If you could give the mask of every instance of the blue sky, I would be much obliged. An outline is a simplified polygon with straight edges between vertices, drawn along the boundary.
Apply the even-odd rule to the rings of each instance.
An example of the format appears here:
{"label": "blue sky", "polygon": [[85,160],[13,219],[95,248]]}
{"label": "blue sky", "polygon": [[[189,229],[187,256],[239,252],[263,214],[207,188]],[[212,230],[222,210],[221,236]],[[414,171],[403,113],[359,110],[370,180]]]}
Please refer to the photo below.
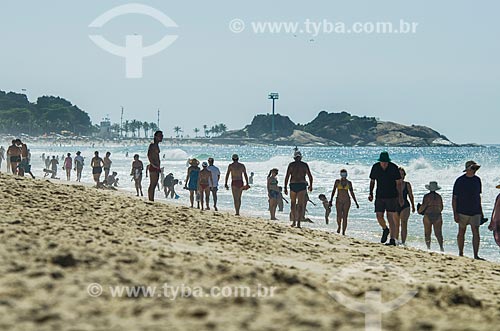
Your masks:
{"label": "blue sky", "polygon": [[[420,124],[430,126],[457,142],[498,143],[498,124],[500,120],[500,45],[498,41],[500,3],[493,1],[317,1],[294,3],[290,1],[135,1],[153,7],[165,13],[178,24],[178,28],[166,28],[152,18],[142,15],[127,15],[116,18],[98,30],[88,27],[93,20],[106,11],[127,1],[58,1],[12,1],[3,3],[0,18],[2,47],[0,53],[0,89],[19,92],[25,88],[31,101],[42,95],[58,95],[66,98],[88,112],[95,123],[107,114],[118,123],[121,105],[125,107],[125,118],[155,121],[157,108],[161,109],[161,127],[170,137],[176,124],[193,136],[193,128],[223,122],[233,130],[249,123],[255,114],[270,112],[269,92],[280,92],[276,110],[301,124],[312,120],[320,110],[349,112],[407,124]],[[254,34],[249,27],[251,21],[295,21],[302,22],[307,19],[318,21],[325,19],[333,22],[382,21],[398,22],[402,19],[419,23],[416,35],[379,35],[375,34],[347,35],[320,34],[310,43],[308,35],[274,34]],[[176,34],[180,38],[164,51],[144,60],[143,79],[125,79],[125,60],[101,50],[87,36],[97,32],[116,44],[124,45],[125,35],[141,34],[146,45],[153,44],[167,34]],[[227,26],[234,17],[247,22],[247,29],[239,34],[232,33]]]}

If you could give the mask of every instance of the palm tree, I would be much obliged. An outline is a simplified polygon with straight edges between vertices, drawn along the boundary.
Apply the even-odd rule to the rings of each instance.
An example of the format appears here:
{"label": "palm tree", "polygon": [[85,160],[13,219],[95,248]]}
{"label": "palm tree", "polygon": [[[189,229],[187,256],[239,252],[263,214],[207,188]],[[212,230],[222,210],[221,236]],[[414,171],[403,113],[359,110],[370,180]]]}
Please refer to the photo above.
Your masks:
{"label": "palm tree", "polygon": [[205,124],[203,125],[204,133],[205,137],[208,137],[208,131],[207,130],[208,126]]}
{"label": "palm tree", "polygon": [[177,126],[175,128],[174,126],[174,131],[176,135],[177,138],[179,138],[180,131],[181,133],[182,131],[181,127]]}
{"label": "palm tree", "polygon": [[120,125],[116,123],[112,125],[111,128],[110,128],[113,133],[119,135],[120,129]]}
{"label": "palm tree", "polygon": [[150,128],[150,124],[146,121],[142,123],[142,127],[144,131],[144,136],[145,138],[148,137],[148,133]]}
{"label": "palm tree", "polygon": [[227,126],[225,124],[221,123],[220,125],[219,123],[219,132],[222,134],[226,132],[227,130]]}
{"label": "palm tree", "polygon": [[154,132],[153,133],[159,130],[159,128],[157,124],[153,122],[150,122],[149,125],[150,129]]}
{"label": "palm tree", "polygon": [[128,137],[128,133],[130,130],[130,124],[129,120],[126,120],[124,125],[123,130],[125,131],[125,135],[127,139]]}
{"label": "palm tree", "polygon": [[198,138],[198,136],[197,136],[200,131],[200,129],[196,128],[194,130],[196,136],[194,137]]}

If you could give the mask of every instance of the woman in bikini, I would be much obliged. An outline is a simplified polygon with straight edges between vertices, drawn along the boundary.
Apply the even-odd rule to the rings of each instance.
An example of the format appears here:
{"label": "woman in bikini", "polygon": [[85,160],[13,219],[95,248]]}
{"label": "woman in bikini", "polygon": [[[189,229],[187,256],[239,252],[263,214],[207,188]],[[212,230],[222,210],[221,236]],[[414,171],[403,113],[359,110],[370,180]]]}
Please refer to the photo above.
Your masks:
{"label": "woman in bikini", "polygon": [[399,229],[401,229],[401,242],[404,246],[407,238],[407,230],[408,220],[410,216],[410,202],[411,204],[411,212],[414,213],[415,209],[414,197],[411,184],[405,180],[406,174],[404,168],[400,167],[399,169],[400,173],[403,183],[403,196],[404,202],[403,206],[401,206],[399,211],[396,215],[396,229],[398,230],[396,236],[397,240],[399,236]]}
{"label": "woman in bikini", "polygon": [[425,216],[423,217],[425,241],[428,250],[431,246],[431,240],[432,228],[434,228],[434,233],[438,241],[440,248],[443,253],[444,249],[443,246],[442,223],[442,217],[443,203],[442,198],[436,191],[442,189],[438,186],[437,182],[434,181],[424,186],[431,192],[424,196],[422,204],[418,206],[418,213]]}
{"label": "woman in bikini", "polygon": [[[191,208],[195,207],[194,206],[194,196],[198,191],[198,178],[200,170],[201,169],[197,166],[199,165],[199,161],[198,160],[194,158],[189,161],[190,166],[187,170],[187,174],[185,182],[185,186],[184,188],[189,190],[190,192],[190,198]],[[199,204],[199,200],[198,202],[198,207],[196,208],[200,208]]]}
{"label": "woman in bikini", "polygon": [[347,170],[343,168],[340,172],[341,178],[336,180],[333,189],[329,203],[330,206],[332,206],[333,201],[336,191],[338,191],[336,202],[337,222],[338,226],[337,233],[340,233],[342,227],[342,235],[344,235],[347,227],[347,219],[351,204],[351,196],[354,201],[358,209],[359,205],[357,201],[353,190],[353,186],[351,181],[347,180]]}
{"label": "woman in bikini", "polygon": [[270,170],[267,180],[267,187],[269,202],[269,208],[270,212],[271,220],[277,220],[276,215],[276,211],[278,203],[278,199],[280,195],[277,176],[279,172],[277,168],[274,168]]}
{"label": "woman in bikini", "polygon": [[71,153],[67,153],[67,155],[64,161],[64,167],[63,167],[66,173],[67,181],[70,181],[71,176],[71,172],[73,164],[73,161],[71,157]]}

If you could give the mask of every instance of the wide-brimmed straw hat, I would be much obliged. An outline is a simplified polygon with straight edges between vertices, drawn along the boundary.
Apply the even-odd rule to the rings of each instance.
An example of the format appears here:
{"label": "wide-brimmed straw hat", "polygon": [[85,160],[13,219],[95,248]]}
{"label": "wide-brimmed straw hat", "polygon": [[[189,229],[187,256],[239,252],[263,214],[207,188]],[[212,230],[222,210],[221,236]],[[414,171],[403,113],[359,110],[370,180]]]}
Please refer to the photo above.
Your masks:
{"label": "wide-brimmed straw hat", "polygon": [[191,165],[195,165],[195,166],[199,165],[199,161],[195,158],[194,158],[190,160],[189,163]]}
{"label": "wide-brimmed straw hat", "polygon": [[429,184],[425,185],[425,188],[432,192],[440,190],[441,188],[436,181],[431,181]]}
{"label": "wide-brimmed straw hat", "polygon": [[472,169],[477,171],[481,166],[474,161],[472,160],[468,161],[467,161],[465,165],[465,170],[462,172],[466,172],[469,168],[473,168]]}

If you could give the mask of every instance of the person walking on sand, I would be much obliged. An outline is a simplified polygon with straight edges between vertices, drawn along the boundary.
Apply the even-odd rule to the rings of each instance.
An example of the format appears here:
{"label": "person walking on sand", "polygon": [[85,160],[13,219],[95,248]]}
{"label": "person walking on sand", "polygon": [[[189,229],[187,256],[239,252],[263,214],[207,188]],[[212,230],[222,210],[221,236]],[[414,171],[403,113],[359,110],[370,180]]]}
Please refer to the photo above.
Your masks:
{"label": "person walking on sand", "polygon": [[476,162],[471,160],[466,162],[464,170],[465,174],[459,177],[455,182],[453,189],[453,198],[452,203],[454,219],[459,226],[457,240],[459,252],[459,256],[463,256],[463,252],[465,240],[465,234],[467,229],[467,225],[471,225],[474,259],[485,260],[478,256],[480,241],[479,227],[484,214],[482,209],[481,200],[482,186],[481,179],[476,174],[480,167]]}
{"label": "person walking on sand", "polygon": [[[378,223],[382,227],[383,231],[381,243],[385,243],[390,233],[390,241],[385,245],[396,246],[396,238],[395,219],[398,208],[404,204],[402,190],[402,181],[398,166],[391,162],[388,152],[383,151],[380,155],[377,163],[373,165],[370,174],[370,191],[368,199],[371,203],[373,200],[373,191],[375,187],[375,182],[377,186],[375,202],[375,211]],[[389,229],[384,219],[385,212],[387,212],[387,220],[389,224]]]}
{"label": "person walking on sand", "polygon": [[[224,187],[228,190],[229,188],[228,183],[229,177],[231,174],[231,187],[236,216],[240,215],[242,191],[249,188],[248,176],[247,174],[245,165],[239,162],[239,156],[233,153],[232,158],[233,163],[229,164],[226,174],[225,179],[225,183]],[[244,180],[247,182],[245,186]]]}
{"label": "person walking on sand", "polygon": [[329,216],[331,212],[331,207],[330,203],[326,197],[325,194],[320,194],[318,197],[318,198],[322,203],[323,206],[325,210],[325,222],[328,226],[329,222]]}
{"label": "person walking on sand", "polygon": [[99,187],[100,181],[100,177],[102,173],[103,165],[103,159],[99,156],[99,152],[95,150],[94,156],[91,161],[92,172],[94,180],[96,183],[96,187]]}
{"label": "person walking on sand", "polygon": [[431,240],[432,228],[434,228],[434,233],[439,244],[441,252],[444,252],[443,242],[442,227],[443,222],[442,219],[443,201],[441,196],[436,191],[441,189],[435,181],[433,181],[424,187],[431,192],[426,194],[423,198],[422,204],[418,206],[418,213],[425,216],[423,218],[425,242],[428,249],[431,249]]}
{"label": "person walking on sand", "polygon": [[[294,162],[291,162],[288,166],[284,182],[284,191],[285,195],[288,195],[288,191],[287,186],[290,181],[290,193],[291,209],[290,216],[292,223],[291,227],[301,228],[301,221],[305,219],[305,210],[308,199],[306,199],[307,187],[311,193],[313,189],[313,177],[310,171],[308,164],[302,161],[302,153],[297,149],[294,153]],[[306,175],[309,180],[309,185],[306,179]]]}
{"label": "person walking on sand", "polygon": [[348,215],[351,205],[351,196],[359,210],[359,205],[356,199],[353,188],[352,182],[347,179],[348,175],[346,168],[340,171],[340,179],[337,179],[334,184],[329,205],[332,206],[334,196],[336,192],[338,192],[336,200],[337,226],[338,224],[337,233],[340,233],[342,228],[342,235],[344,235],[347,227],[347,223]]}
{"label": "person walking on sand", "polygon": [[250,172],[249,180],[248,183],[249,185],[253,185],[254,176],[254,172]]}
{"label": "person walking on sand", "polygon": [[148,159],[150,163],[148,168],[150,177],[150,185],[148,189],[148,197],[149,201],[154,201],[155,192],[158,182],[160,174],[161,169],[160,160],[160,151],[159,144],[163,139],[163,135],[162,131],[156,131],[154,135],[154,141],[150,145],[148,149]]}
{"label": "person walking on sand", "polygon": [[278,203],[279,194],[280,194],[278,185],[278,181],[277,177],[279,170],[276,168],[272,168],[274,169],[271,169],[268,175],[267,182],[267,187],[269,203],[270,216],[271,220],[277,220],[276,215],[276,211]]}
{"label": "person walking on sand", "polygon": [[142,175],[144,168],[143,163],[139,158],[139,154],[134,154],[133,159],[132,166],[130,175],[132,176],[135,184],[136,194],[138,196],[143,196],[142,185]]}
{"label": "person walking on sand", "polygon": [[74,167],[75,165],[74,171],[75,169],[77,173],[77,177],[76,181],[80,182],[84,164],[84,159],[81,155],[81,151],[77,151],[74,160]]}
{"label": "person walking on sand", "polygon": [[110,158],[111,154],[108,150],[103,160],[104,178],[107,179],[110,173],[111,166],[112,162]]}
{"label": "person walking on sand", "polygon": [[50,167],[50,163],[51,161],[50,156],[47,156],[44,162],[45,164],[45,169],[47,169],[47,171]]}
{"label": "person walking on sand", "polygon": [[415,209],[414,197],[412,189],[410,182],[405,181],[406,173],[404,168],[400,167],[399,170],[402,178],[403,184],[403,206],[401,206],[396,214],[396,240],[399,240],[399,228],[401,232],[401,244],[405,245],[407,237],[407,228],[408,222],[410,215],[410,202],[411,204],[411,212],[414,213]]}
{"label": "person walking on sand", "polygon": [[59,162],[55,156],[52,156],[52,158],[50,162],[51,172],[51,178],[53,179],[57,179],[57,174]]}
{"label": "person walking on sand", "polygon": [[[20,140],[21,139],[16,139],[16,143],[19,148],[20,148],[21,152],[21,161],[18,165],[18,174],[23,177],[25,173],[25,169],[27,169],[29,164],[29,151],[27,145]],[[34,176],[31,173],[32,177]]]}
{"label": "person walking on sand", "polygon": [[[200,170],[199,166],[199,161],[195,158],[191,159],[190,160],[190,165],[187,170],[187,173],[185,182],[185,186],[184,188],[189,190],[190,194],[190,200],[191,208],[194,208],[194,204],[195,194],[197,194],[198,190],[198,185],[199,181],[198,181]],[[197,198],[197,208],[199,208],[199,202]]]}
{"label": "person walking on sand", "polygon": [[208,163],[203,161],[202,165],[202,169],[199,173],[198,180],[198,187],[200,196],[201,206],[201,210],[204,210],[204,197],[206,201],[206,210],[210,210],[209,205],[210,191],[210,187],[213,186],[212,174],[211,173],[207,168],[208,168]]}
{"label": "person walking on sand", "polygon": [[214,185],[210,187],[210,192],[212,193],[213,201],[213,206],[215,211],[218,211],[217,206],[217,199],[218,185],[220,178],[220,172],[219,168],[214,165],[214,159],[210,157],[209,159],[208,157],[208,163],[209,165],[207,169],[211,172],[212,176],[212,185]]}
{"label": "person walking on sand", "polygon": [[73,165],[73,161],[71,157],[71,153],[67,153],[67,155],[64,161],[64,164],[63,169],[65,169],[66,173],[67,181],[70,181],[71,176],[71,172]]}
{"label": "person walking on sand", "polygon": [[8,158],[10,161],[10,170],[12,174],[17,174],[17,170],[18,166],[21,161],[21,150],[17,144],[17,143],[16,139],[12,140],[12,145],[9,146],[7,150],[7,154]]}
{"label": "person walking on sand", "polygon": [[[494,207],[489,225],[488,224],[488,229],[493,232],[494,237],[496,242],[499,247],[500,245],[500,194],[498,194],[495,201]],[[500,185],[497,185],[495,188],[500,189]]]}

